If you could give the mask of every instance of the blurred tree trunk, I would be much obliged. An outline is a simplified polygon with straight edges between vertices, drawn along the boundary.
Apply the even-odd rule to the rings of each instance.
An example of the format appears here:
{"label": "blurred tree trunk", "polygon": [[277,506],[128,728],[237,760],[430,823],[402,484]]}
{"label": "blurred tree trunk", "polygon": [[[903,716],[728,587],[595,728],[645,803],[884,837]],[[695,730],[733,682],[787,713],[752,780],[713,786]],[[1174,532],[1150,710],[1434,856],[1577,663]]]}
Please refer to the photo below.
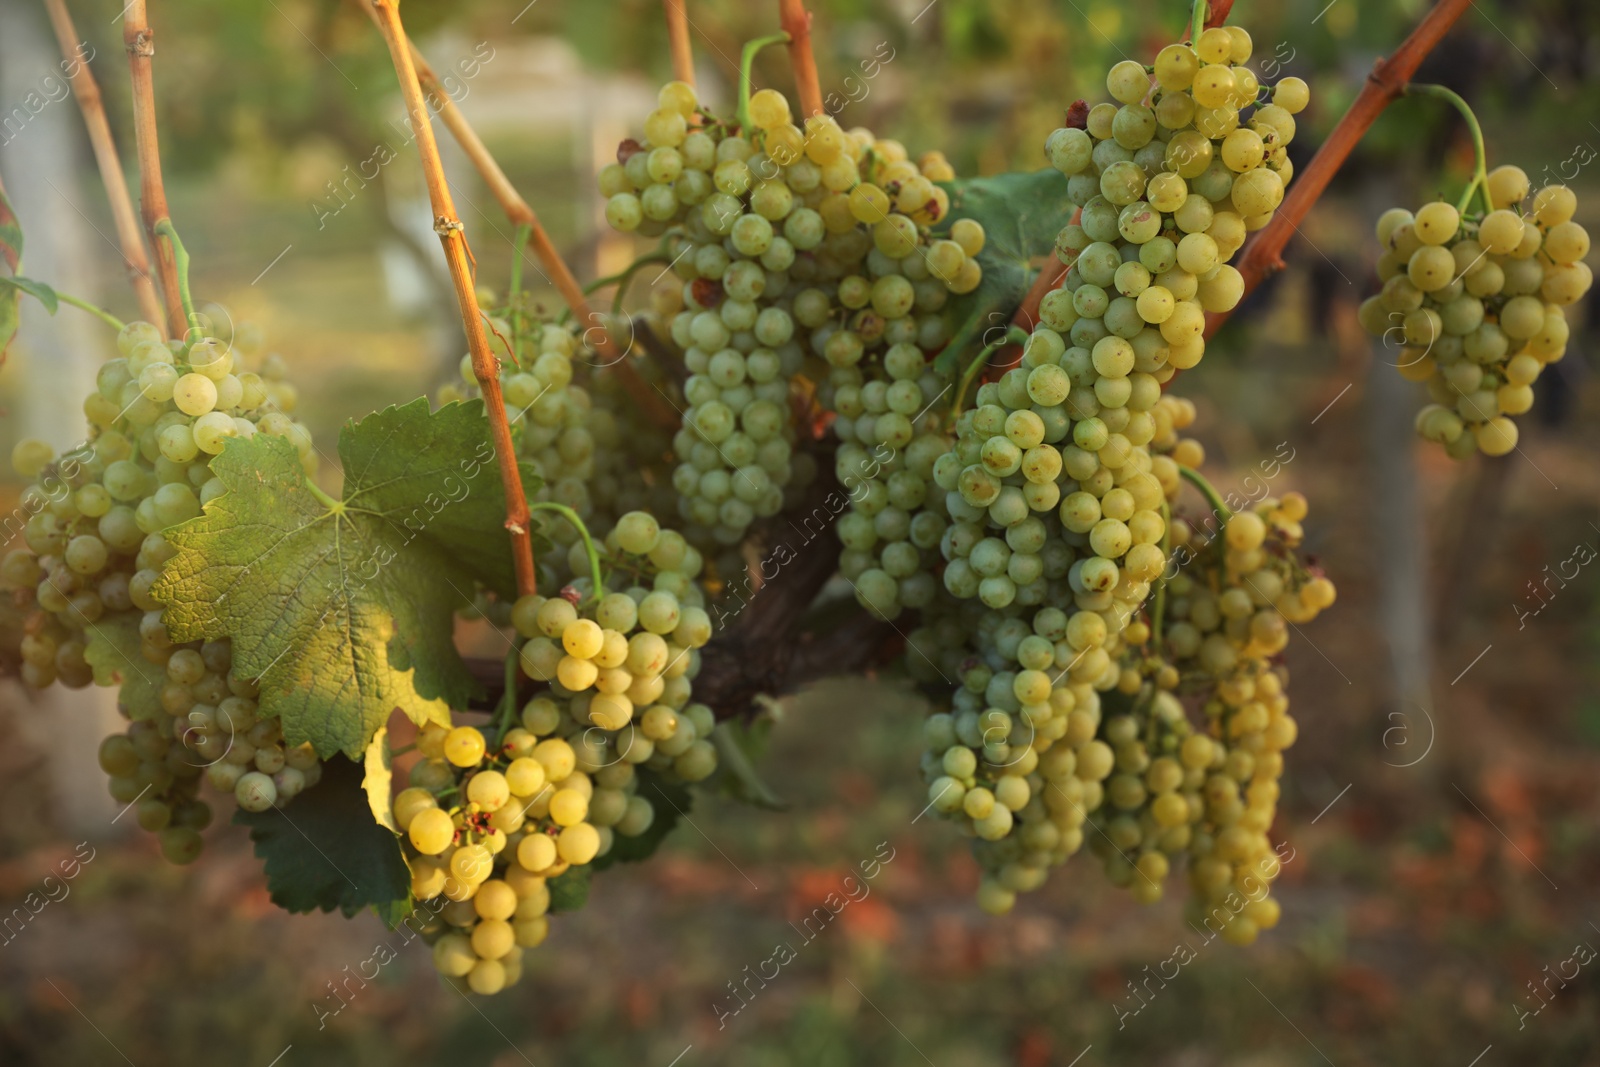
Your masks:
{"label": "blurred tree trunk", "polygon": [[[5,129],[9,140],[0,151],[6,186],[26,238],[23,273],[104,306],[111,304],[120,319],[136,314],[132,293],[122,287],[122,257],[111,235],[108,211],[85,190],[101,188],[86,148],[82,122],[59,65],[61,58],[40,6],[0,3],[0,98],[8,108],[22,103],[27,122]],[[100,361],[115,350],[112,334],[102,323],[64,304],[53,319],[37,302],[23,298],[20,333],[5,369],[13,402],[5,435],[8,444],[23,436],[36,436],[63,451],[84,442],[86,429],[80,399],[93,390]],[[92,835],[111,832],[110,820],[121,807],[111,800],[97,758],[97,740],[121,726],[111,691],[95,688],[71,692],[58,686],[32,697],[13,682],[0,698],[19,720],[19,732],[49,758],[54,796],[52,807],[65,831]],[[100,78],[108,78],[122,53],[103,51],[95,64]]]}
{"label": "blurred tree trunk", "polygon": [[1414,418],[1419,402],[1417,385],[1402,378],[1394,366],[1393,350],[1376,341],[1365,390],[1370,468],[1369,494],[1373,527],[1371,548],[1376,578],[1379,627],[1390,657],[1381,693],[1380,758],[1393,767],[1415,764],[1407,773],[1432,779],[1434,763],[1420,759],[1431,746],[1438,722],[1431,693],[1432,625],[1430,613],[1427,523],[1416,464]]}

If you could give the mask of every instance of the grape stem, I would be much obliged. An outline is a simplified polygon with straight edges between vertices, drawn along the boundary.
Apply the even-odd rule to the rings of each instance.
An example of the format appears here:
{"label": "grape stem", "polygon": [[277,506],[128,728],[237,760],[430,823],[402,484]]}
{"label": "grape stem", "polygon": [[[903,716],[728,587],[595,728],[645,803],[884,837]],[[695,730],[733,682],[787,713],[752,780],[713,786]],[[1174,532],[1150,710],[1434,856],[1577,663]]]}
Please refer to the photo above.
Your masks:
{"label": "grape stem", "polygon": [[508,306],[512,334],[511,341],[513,360],[517,366],[521,367],[520,297],[522,289],[522,275],[523,259],[522,250],[531,234],[531,227],[526,222],[518,225],[514,238],[512,262],[509,283]]}
{"label": "grape stem", "polygon": [[[1342,165],[1385,108],[1402,94],[1403,88],[1424,60],[1471,5],[1473,0],[1439,0],[1392,55],[1377,62],[1362,90],[1304,170],[1297,174],[1273,220],[1250,239],[1237,265],[1243,279],[1246,297],[1268,278],[1284,267],[1282,252]],[[1206,336],[1214,335],[1231,313],[1208,314]]]}
{"label": "grape stem", "polygon": [[790,42],[791,38],[789,32],[781,31],[779,33],[753,39],[745,44],[741,58],[738,104],[738,121],[745,136],[749,136],[749,131],[753,128],[749,112],[752,84],[753,65],[756,55],[764,48],[770,45]]}
{"label": "grape stem", "polygon": [[136,297],[142,317],[157,327],[164,339],[166,335],[165,311],[151,275],[150,262],[128,190],[125,176],[104,108],[101,92],[87,60],[80,51],[82,43],[63,0],[44,0],[65,62],[63,69],[71,71],[69,80],[83,117],[106,192],[122,252],[125,270]]}
{"label": "grape stem", "polygon": [[995,352],[1009,344],[1024,344],[1030,336],[1027,331],[1016,325],[1010,325],[1002,338],[984,347],[963,372],[957,392],[951,407],[951,420],[959,417],[962,412],[965,396],[972,383]]}
{"label": "grape stem", "polygon": [[60,301],[80,309],[100,319],[108,325],[119,332],[125,328],[125,324],[105,310],[85,300],[57,290],[56,295]]}
{"label": "grape stem", "polygon": [[589,530],[584,522],[573,509],[565,505],[551,501],[535,502],[529,506],[529,512],[548,511],[558,514],[574,526],[584,543],[590,565],[593,588],[593,597],[598,600],[603,594],[604,589],[600,556]]}
{"label": "grape stem", "polygon": [[1411,82],[1406,85],[1404,91],[1406,95],[1431,96],[1448,102],[1461,114],[1469,129],[1474,145],[1476,167],[1473,180],[1457,203],[1458,212],[1464,213],[1472,201],[1475,192],[1481,189],[1487,210],[1491,212],[1495,209],[1488,186],[1485,140],[1479,120],[1466,100],[1457,93],[1442,85]]}
{"label": "grape stem", "polygon": [[505,736],[515,723],[517,714],[519,670],[521,658],[521,644],[514,641],[505,658],[504,673],[505,690],[493,721],[497,747],[503,743]]}
{"label": "grape stem", "polygon": [[1233,516],[1233,512],[1225,503],[1218,492],[1200,472],[1186,466],[1179,465],[1178,469],[1181,477],[1196,487],[1206,498],[1217,518],[1224,523]]}
{"label": "grape stem", "polygon": [[149,25],[145,0],[131,0],[123,10],[123,41],[129,60],[132,89],[131,99],[140,176],[140,202],[144,223],[155,252],[165,302],[168,331],[175,336],[184,333],[188,325],[180,298],[178,273],[172,249],[162,247],[156,236],[156,224],[170,216],[161,171],[152,68],[155,35]]}
{"label": "grape stem", "polygon": [[612,316],[621,316],[624,312],[623,306],[629,285],[636,272],[642,267],[651,264],[671,262],[664,252],[655,252],[641,256],[623,270],[613,275],[599,279],[585,287],[586,295],[609,285],[616,285],[617,289],[612,300]]}
{"label": "grape stem", "polygon": [[[1153,646],[1159,651],[1162,641],[1166,600],[1166,589],[1168,580],[1164,572],[1155,585],[1152,601],[1152,622],[1151,629]],[[1171,511],[1169,502],[1163,497],[1161,505],[1161,513],[1164,525],[1160,545],[1163,559],[1170,561],[1171,553]]]}
{"label": "grape stem", "polygon": [[1192,11],[1191,26],[1191,44],[1195,43],[1205,28],[1209,7],[1208,0],[1194,0]]}
{"label": "grape stem", "polygon": [[168,241],[175,268],[177,290],[187,328],[183,339],[188,340],[191,332],[197,341],[203,334],[201,321],[195,309],[190,284],[190,257],[170,218],[162,218],[156,222],[153,232]]}
{"label": "grape stem", "polygon": [[[628,353],[619,347],[600,316],[591,309],[572,270],[555,247],[531,206],[517,191],[416,46],[402,36],[401,45],[406,51],[415,76],[432,102],[432,109],[459,145],[512,224],[529,226],[526,242],[516,248],[520,257],[522,247],[531,247],[549,280],[584,331],[583,340],[599,351],[598,366],[616,374],[635,405],[656,425],[674,432],[680,427],[680,417],[627,360]],[[350,0],[383,28],[380,13],[387,0]],[[412,123],[428,122],[430,108],[424,107],[413,115]]]}
{"label": "grape stem", "polygon": [[[498,363],[491,352],[477,300],[471,258],[462,223],[457,215],[431,124],[428,105],[395,0],[372,0],[369,9],[389,50],[414,134],[429,194],[434,229],[439,238],[450,272],[474,372],[482,393],[504,491],[506,514],[505,526],[509,533],[519,596],[536,592],[537,579],[530,529],[530,514],[500,385]],[[517,221],[537,226],[530,211]]]}

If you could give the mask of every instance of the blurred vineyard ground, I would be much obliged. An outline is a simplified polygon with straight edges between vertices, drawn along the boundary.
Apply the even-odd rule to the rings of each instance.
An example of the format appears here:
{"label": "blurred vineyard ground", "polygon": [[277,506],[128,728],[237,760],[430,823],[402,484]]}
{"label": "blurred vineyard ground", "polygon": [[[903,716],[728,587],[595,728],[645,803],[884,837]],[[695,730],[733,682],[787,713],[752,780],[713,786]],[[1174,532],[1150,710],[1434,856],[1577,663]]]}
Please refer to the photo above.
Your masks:
{"label": "blurred vineyard ground", "polygon": [[[1356,330],[1353,304],[1372,289],[1370,218],[1459,184],[1469,165],[1454,117],[1408,102],[1386,114],[1290,250],[1292,265],[1176,390],[1200,404],[1210,472],[1225,490],[1293,451],[1270,486],[1311,498],[1310,543],[1340,587],[1340,604],[1291,642],[1292,696],[1300,726],[1273,835],[1296,850],[1281,883],[1284,922],[1249,951],[1205,940],[1184,924],[1177,898],[1144,909],[1108,886],[1085,853],[1000,921],[971,904],[977,873],[958,837],[918,811],[919,700],[897,678],[826,683],[787,703],[763,771],[790,809],[773,814],[706,799],[653,862],[598,878],[588,908],[558,920],[520,988],[475,1004],[441,986],[415,944],[363,985],[351,977],[390,936],[373,917],[285,916],[266,899],[257,862],[221,804],[201,862],[178,871],[103,801],[103,782],[60,754],[93,746],[81,725],[0,686],[0,1064],[647,1065],[771,1067],[1135,1064],[1168,1067],[1600,1065],[1600,990],[1592,971],[1553,981],[1580,942],[1600,946],[1600,580],[1586,567],[1520,628],[1516,609],[1579,542],[1600,545],[1595,316],[1590,313],[1507,460],[1456,465],[1422,445],[1377,451],[1395,373]],[[331,456],[339,423],[447,380],[458,351],[405,227],[419,205],[409,149],[321,230],[310,204],[382,138],[395,104],[372,41],[333,4],[176,3],[155,5],[171,197],[210,297],[265,323],[291,363],[321,447]],[[896,57],[843,117],[898,132],[913,148],[944,146],[963,173],[1040,165],[1038,145],[1074,96],[1094,96],[1108,62],[1174,36],[1174,4],[943,0],[923,19],[923,3],[816,2],[825,92],[885,40]],[[619,249],[597,241],[587,176],[605,141],[625,135],[666,66],[656,3],[634,0],[517,6],[407,4],[435,61],[506,42],[471,84],[466,110],[510,97],[490,140],[586,276],[614,268]],[[1559,169],[1576,141],[1598,144],[1594,11],[1554,1],[1479,4],[1422,75],[1461,88],[1480,109],[1496,160]],[[1310,80],[1318,97],[1296,151],[1318,143],[1371,65],[1426,5],[1347,1],[1264,5],[1239,2],[1259,54]],[[1427,648],[1426,702],[1397,690],[1390,591],[1409,566],[1388,540],[1420,510]],[[715,85],[742,40],[770,28],[769,5],[693,2],[703,80]],[[25,419],[49,382],[48,320],[37,316],[0,377],[5,409]],[[509,259],[490,200],[457,170],[485,282],[502,285]],[[795,927],[884,845],[893,853],[865,895],[809,944]],[[530,117],[551,99],[515,86],[583,77],[597,103],[578,129]],[[114,28],[82,13],[117,123],[123,88]],[[81,144],[64,187],[94,228],[107,223]],[[1600,182],[1581,172],[1580,222],[1600,226]],[[765,988],[753,975],[781,941],[798,954]],[[94,297],[126,310],[114,269],[102,266]],[[1378,489],[1413,464],[1417,497],[1395,500]],[[14,188],[20,142],[0,149],[0,168]],[[77,133],[70,101],[39,117]],[[1181,942],[1195,955],[1173,978],[1171,958]],[[0,82],[27,85],[37,72],[11,70]],[[764,75],[787,84],[777,51]]]}

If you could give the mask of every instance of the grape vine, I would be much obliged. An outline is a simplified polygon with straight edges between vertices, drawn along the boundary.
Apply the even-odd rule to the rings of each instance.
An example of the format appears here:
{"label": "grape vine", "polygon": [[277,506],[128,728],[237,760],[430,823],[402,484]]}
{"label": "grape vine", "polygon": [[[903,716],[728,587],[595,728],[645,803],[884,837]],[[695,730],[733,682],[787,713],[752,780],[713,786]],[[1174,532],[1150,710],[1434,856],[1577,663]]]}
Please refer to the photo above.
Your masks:
{"label": "grape vine", "polygon": [[[289,910],[372,910],[423,932],[444,978],[482,996],[514,985],[556,913],[582,905],[593,873],[648,857],[705,788],[763,795],[727,721],[821,673],[894,665],[929,697],[919,768],[928,807],[974,841],[981,907],[1000,915],[1086,846],[1112,883],[1151,903],[1182,865],[1193,919],[1244,945],[1276,924],[1278,786],[1296,733],[1283,654],[1292,632],[1335,604],[1335,585],[1304,552],[1310,503],[1293,490],[1231,510],[1204,475],[1194,406],[1169,387],[1204,358],[1208,338],[1266,274],[1360,134],[1401,94],[1448,101],[1470,122],[1479,166],[1461,197],[1378,219],[1380,293],[1361,307],[1361,323],[1395,348],[1401,373],[1429,388],[1417,429],[1456,456],[1511,452],[1538,373],[1565,352],[1566,308],[1590,288],[1589,242],[1566,187],[1534,189],[1517,167],[1487,169],[1482,135],[1464,99],[1408,79],[1466,5],[1442,0],[1372,80],[1301,176],[1287,154],[1311,91],[1298,77],[1263,85],[1229,3],[1185,5],[1184,39],[1107,72],[1108,103],[1076,103],[1030,173],[959,177],[942,152],[840,124],[823,110],[805,4],[779,0],[779,30],[746,45],[734,109],[718,114],[696,91],[684,0],[665,2],[675,77],[597,178],[610,228],[645,239],[628,269],[584,288],[412,42],[393,0],[364,5],[387,46],[413,128],[468,347],[458,382],[345,426],[338,443],[343,490],[326,493],[288,368],[254,325],[226,325],[193,304],[189,258],[162,191],[146,3],[125,10],[145,234],[139,233],[92,77],[75,77],[143,319],[129,323],[18,272],[23,239],[0,190],[7,342],[21,296],[81,307],[118,331],[84,408],[88,440],[62,454],[36,439],[17,443],[11,462],[27,480],[25,545],[0,557],[0,586],[26,620],[17,654],[28,685],[116,685],[128,728],[100,745],[110,791],[178,864],[197,858],[211,813],[201,783],[227,795],[258,846],[272,897]],[[509,291],[481,288],[429,124],[429,99],[517,230]],[[787,44],[800,101],[750,83],[754,55]],[[484,619],[507,640],[503,659],[472,662],[455,645],[459,618]],[[525,245],[553,278],[567,311],[546,313],[521,285]],[[861,611],[825,630],[806,614],[836,578]],[[643,264],[663,265],[646,313],[623,315],[629,284]],[[388,737],[397,710],[416,728],[415,757],[400,771]],[[62,0],[47,0],[63,49],[76,37]],[[617,287],[609,316],[587,302],[603,286]],[[293,801],[297,835],[269,817]]]}

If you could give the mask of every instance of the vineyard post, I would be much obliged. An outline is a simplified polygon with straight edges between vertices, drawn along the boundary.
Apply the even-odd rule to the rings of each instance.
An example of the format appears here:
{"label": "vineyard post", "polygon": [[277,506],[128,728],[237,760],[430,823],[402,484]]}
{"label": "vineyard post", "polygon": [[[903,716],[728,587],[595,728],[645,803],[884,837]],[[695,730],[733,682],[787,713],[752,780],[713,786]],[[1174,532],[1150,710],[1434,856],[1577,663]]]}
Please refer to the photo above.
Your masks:
{"label": "vineyard post", "polygon": [[44,0],[65,61],[72,71],[69,80],[83,116],[97,164],[102,177],[123,255],[125,268],[143,317],[166,335],[166,314],[150,272],[150,263],[104,108],[101,92],[88,64],[78,51],[81,41],[63,0]]}
{"label": "vineyard post", "polygon": [[[604,359],[604,367],[614,369],[632,400],[657,424],[675,430],[679,418],[627,361],[627,353],[620,349],[604,323],[592,310],[577,279],[549,237],[532,207],[518,192],[502,168],[448,93],[420,50],[408,38],[403,43],[422,90],[436,102],[438,117],[464,152],[514,227],[527,229],[527,241],[589,341],[592,330],[597,336],[592,343]],[[382,30],[379,0],[352,0],[362,5]]]}
{"label": "vineyard post", "polygon": [[474,372],[481,388],[506,497],[506,528],[510,533],[519,596],[531,595],[537,589],[530,528],[530,515],[499,382],[497,361],[490,351],[482,313],[478,305],[464,227],[456,213],[433,132],[429,112],[395,0],[371,0],[374,14],[391,55],[420,155],[434,217],[433,229],[439,236],[455,288]]}
{"label": "vineyard post", "polygon": [[155,252],[169,329],[173,337],[186,337],[189,328],[180,299],[177,269],[173,249],[157,238],[155,227],[169,216],[160,163],[153,81],[154,34],[148,23],[145,0],[130,0],[123,13],[124,22],[123,39],[129,58],[132,89],[132,107],[140,175],[140,203],[146,233]]}

